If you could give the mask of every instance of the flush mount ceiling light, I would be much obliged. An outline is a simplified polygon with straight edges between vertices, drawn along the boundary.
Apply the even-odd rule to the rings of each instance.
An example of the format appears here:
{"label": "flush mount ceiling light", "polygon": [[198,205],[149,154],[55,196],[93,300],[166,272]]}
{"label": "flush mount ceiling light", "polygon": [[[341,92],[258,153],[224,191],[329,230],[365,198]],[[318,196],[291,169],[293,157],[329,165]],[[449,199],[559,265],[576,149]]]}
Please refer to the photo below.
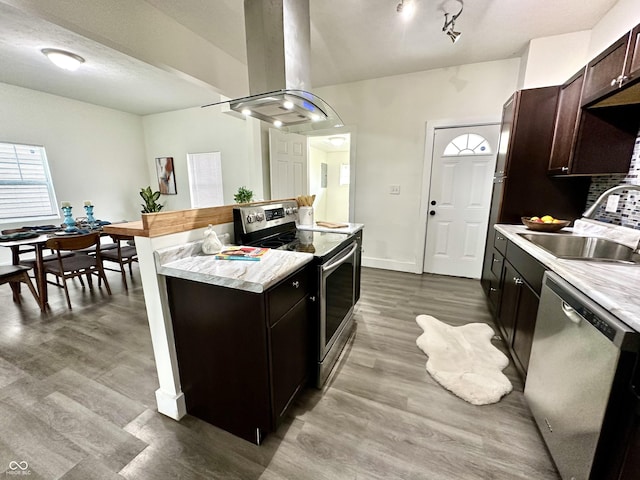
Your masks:
{"label": "flush mount ceiling light", "polygon": [[445,12],[444,26],[442,30],[451,39],[453,43],[456,43],[459,39],[462,33],[455,31],[455,22],[461,14],[463,10],[463,2],[459,0],[460,6],[460,10],[457,14],[453,15],[449,19],[449,13]]}
{"label": "flush mount ceiling light", "polygon": [[40,50],[44,55],[48,57],[50,61],[60,68],[71,71],[77,70],[80,65],[85,62],[84,58],[67,51],[56,49],[47,48]]}
{"label": "flush mount ceiling light", "polygon": [[344,137],[338,136],[334,136],[336,137],[329,137],[328,140],[333,146],[339,147],[343,145],[345,143],[346,139]]}
{"label": "flush mount ceiling light", "polygon": [[401,0],[396,9],[397,13],[401,15],[405,20],[407,20],[412,17],[415,11],[415,6],[413,0],[407,0],[405,3],[405,0]]}

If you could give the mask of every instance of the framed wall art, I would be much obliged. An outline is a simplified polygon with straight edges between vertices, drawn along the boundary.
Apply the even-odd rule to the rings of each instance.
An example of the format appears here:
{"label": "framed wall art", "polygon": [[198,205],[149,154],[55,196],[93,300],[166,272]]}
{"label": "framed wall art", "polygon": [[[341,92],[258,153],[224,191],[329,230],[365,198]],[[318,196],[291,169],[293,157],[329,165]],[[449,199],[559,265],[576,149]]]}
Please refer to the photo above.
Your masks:
{"label": "framed wall art", "polygon": [[178,194],[177,193],[174,168],[173,157],[160,157],[156,159],[156,168],[159,186],[159,190],[161,194],[172,195]]}

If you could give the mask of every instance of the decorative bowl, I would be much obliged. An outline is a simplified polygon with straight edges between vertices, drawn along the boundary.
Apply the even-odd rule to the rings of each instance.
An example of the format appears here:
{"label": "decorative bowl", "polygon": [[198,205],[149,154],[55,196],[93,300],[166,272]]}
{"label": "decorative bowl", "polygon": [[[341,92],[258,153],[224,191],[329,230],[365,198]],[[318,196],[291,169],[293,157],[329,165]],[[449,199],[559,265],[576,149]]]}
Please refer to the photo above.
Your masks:
{"label": "decorative bowl", "polygon": [[527,228],[535,231],[548,232],[556,232],[569,225],[572,221],[565,220],[561,220],[555,223],[542,223],[534,222],[530,221],[530,217],[521,217],[522,222]]}

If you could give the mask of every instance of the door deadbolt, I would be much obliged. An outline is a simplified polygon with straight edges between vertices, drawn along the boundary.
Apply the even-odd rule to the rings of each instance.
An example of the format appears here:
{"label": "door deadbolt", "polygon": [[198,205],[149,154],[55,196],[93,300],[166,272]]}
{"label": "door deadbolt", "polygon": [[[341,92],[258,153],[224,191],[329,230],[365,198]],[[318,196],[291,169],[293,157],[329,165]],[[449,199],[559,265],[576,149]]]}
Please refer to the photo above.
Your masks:
{"label": "door deadbolt", "polygon": [[429,203],[433,206],[434,206],[438,203],[434,200],[433,200]]}
{"label": "door deadbolt", "polygon": [[429,215],[433,216],[434,215],[436,214],[435,210],[431,210],[429,213]]}

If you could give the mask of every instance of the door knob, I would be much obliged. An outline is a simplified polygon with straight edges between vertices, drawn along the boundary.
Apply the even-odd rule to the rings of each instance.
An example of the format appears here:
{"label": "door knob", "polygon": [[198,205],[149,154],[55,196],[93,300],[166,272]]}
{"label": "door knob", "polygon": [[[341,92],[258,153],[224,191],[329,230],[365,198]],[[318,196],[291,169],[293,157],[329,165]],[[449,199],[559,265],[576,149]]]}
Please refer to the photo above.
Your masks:
{"label": "door knob", "polygon": [[430,212],[429,210],[429,215],[433,216],[434,215],[436,214],[435,210],[431,210]]}

